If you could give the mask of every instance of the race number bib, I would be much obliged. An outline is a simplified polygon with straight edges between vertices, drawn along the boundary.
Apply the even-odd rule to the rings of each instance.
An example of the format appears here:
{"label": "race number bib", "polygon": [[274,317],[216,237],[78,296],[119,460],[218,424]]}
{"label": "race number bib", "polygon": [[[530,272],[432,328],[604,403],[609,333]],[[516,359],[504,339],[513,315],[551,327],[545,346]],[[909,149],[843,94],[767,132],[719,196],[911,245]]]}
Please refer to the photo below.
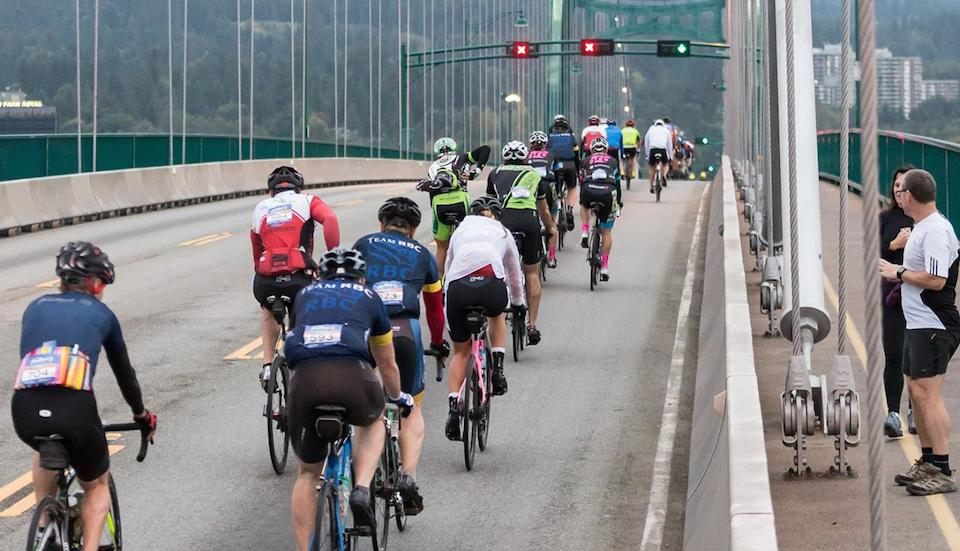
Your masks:
{"label": "race number bib", "polygon": [[602,168],[598,168],[593,171],[591,179],[596,180],[606,180],[608,177],[608,172]]}
{"label": "race number bib", "polygon": [[545,166],[537,166],[539,167],[535,167],[536,172],[542,177],[546,177],[547,174],[547,170]]}
{"label": "race number bib", "polygon": [[83,352],[69,347],[43,346],[30,352],[22,359],[14,385],[15,389],[55,386],[70,388],[77,390],[92,390],[92,384],[90,377],[90,360]]}
{"label": "race number bib", "polygon": [[510,194],[512,197],[520,199],[525,199],[530,197],[530,190],[527,188],[519,186],[512,188]]}
{"label": "race number bib", "polygon": [[404,293],[404,288],[402,283],[397,281],[382,281],[374,284],[373,289],[380,297],[383,303],[387,305],[399,305],[403,303]]}
{"label": "race number bib", "polygon": [[268,226],[273,227],[279,226],[290,222],[293,218],[293,210],[284,210],[270,214],[266,218],[266,222]]}
{"label": "race number bib", "polygon": [[323,325],[309,325],[304,327],[303,338],[303,344],[308,347],[322,347],[335,345],[341,343],[341,339],[343,324],[325,324]]}

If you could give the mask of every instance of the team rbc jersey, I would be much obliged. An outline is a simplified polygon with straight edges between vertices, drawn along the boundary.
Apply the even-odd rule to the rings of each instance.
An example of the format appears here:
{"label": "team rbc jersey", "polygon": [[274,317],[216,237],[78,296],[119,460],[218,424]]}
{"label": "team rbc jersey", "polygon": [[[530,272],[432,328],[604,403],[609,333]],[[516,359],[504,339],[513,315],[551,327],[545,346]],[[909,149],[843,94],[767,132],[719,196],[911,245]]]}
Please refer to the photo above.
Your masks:
{"label": "team rbc jersey", "polygon": [[372,233],[360,238],[353,247],[361,252],[366,262],[366,279],[384,304],[390,317],[398,317],[420,318],[420,294],[422,289],[429,293],[438,291],[441,286],[438,268],[435,259],[428,249],[418,242],[394,231]]}
{"label": "team rbc jersey", "polygon": [[319,197],[290,190],[281,192],[260,202],[254,211],[250,237],[252,245],[256,273],[266,276],[289,274],[312,265],[314,221],[323,225],[326,247],[330,249],[339,246],[339,229],[336,215]]}
{"label": "team rbc jersey", "polygon": [[392,341],[392,327],[382,301],[372,289],[353,280],[343,279],[318,281],[302,289],[294,302],[293,318],[295,325],[286,335],[284,349],[287,362],[295,368],[298,363],[311,360],[344,357],[357,358],[372,363],[367,342],[379,344]]}

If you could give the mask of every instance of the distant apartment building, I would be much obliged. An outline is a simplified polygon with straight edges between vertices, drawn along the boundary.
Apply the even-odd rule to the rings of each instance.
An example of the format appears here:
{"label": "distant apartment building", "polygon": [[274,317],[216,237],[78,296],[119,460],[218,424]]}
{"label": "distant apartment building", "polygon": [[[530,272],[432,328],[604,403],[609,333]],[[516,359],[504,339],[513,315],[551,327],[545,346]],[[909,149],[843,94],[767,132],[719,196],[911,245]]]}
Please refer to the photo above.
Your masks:
{"label": "distant apartment building", "polygon": [[[918,57],[901,57],[893,56],[889,49],[877,49],[877,88],[879,109],[901,112],[908,120],[913,109],[922,102],[935,97],[954,99],[960,98],[960,80],[924,80],[922,60]],[[839,107],[841,102],[840,75],[841,69],[840,65],[841,53],[839,44],[828,44],[821,48],[813,48],[815,90],[816,100],[833,107]],[[859,79],[859,70],[855,64],[854,71],[854,79]]]}

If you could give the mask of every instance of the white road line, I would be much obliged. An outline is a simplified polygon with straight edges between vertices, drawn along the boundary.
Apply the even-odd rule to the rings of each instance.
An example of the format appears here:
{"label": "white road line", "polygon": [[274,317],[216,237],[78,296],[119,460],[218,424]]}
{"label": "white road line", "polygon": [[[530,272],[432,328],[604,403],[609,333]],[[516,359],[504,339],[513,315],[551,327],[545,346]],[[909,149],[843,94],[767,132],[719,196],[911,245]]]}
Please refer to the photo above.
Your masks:
{"label": "white road line", "polygon": [[678,313],[677,326],[670,369],[668,377],[661,424],[654,462],[653,472],[640,551],[652,551],[661,549],[669,492],[672,458],[676,431],[686,347],[686,338],[699,248],[699,244],[708,187],[707,185],[702,193],[686,267],[686,271]]}

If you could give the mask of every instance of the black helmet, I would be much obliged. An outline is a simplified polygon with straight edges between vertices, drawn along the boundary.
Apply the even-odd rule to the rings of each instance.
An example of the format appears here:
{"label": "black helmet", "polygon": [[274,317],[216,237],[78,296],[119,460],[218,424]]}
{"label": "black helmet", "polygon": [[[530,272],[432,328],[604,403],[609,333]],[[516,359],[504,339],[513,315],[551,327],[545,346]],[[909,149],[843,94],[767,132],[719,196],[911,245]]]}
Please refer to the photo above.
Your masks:
{"label": "black helmet", "polygon": [[300,191],[304,186],[304,181],[302,176],[295,168],[288,166],[280,166],[273,170],[268,178],[268,189],[272,192],[279,190],[294,189]]}
{"label": "black helmet", "polygon": [[424,180],[418,185],[417,190],[426,191],[433,193],[445,193],[454,189],[455,185],[455,181],[453,173],[446,169],[443,169],[436,174],[432,180]]}
{"label": "black helmet", "polygon": [[489,195],[485,195],[479,197],[472,202],[470,206],[470,212],[474,215],[482,215],[482,212],[488,210],[498,219],[499,219],[502,212],[502,207],[498,198]]}
{"label": "black helmet", "polygon": [[112,284],[115,280],[115,268],[106,253],[89,242],[79,241],[68,243],[61,248],[57,255],[56,275],[66,282],[76,284],[90,277],[97,277],[106,284]]}
{"label": "black helmet", "polygon": [[365,276],[366,264],[361,253],[354,249],[347,249],[342,247],[338,247],[328,251],[321,256],[318,263],[318,268],[320,279],[327,279],[342,278],[359,279]]}
{"label": "black helmet", "polygon": [[422,217],[418,204],[407,197],[399,196],[388,199],[380,208],[378,212],[378,219],[382,224],[395,218],[401,218],[415,228],[420,224]]}

